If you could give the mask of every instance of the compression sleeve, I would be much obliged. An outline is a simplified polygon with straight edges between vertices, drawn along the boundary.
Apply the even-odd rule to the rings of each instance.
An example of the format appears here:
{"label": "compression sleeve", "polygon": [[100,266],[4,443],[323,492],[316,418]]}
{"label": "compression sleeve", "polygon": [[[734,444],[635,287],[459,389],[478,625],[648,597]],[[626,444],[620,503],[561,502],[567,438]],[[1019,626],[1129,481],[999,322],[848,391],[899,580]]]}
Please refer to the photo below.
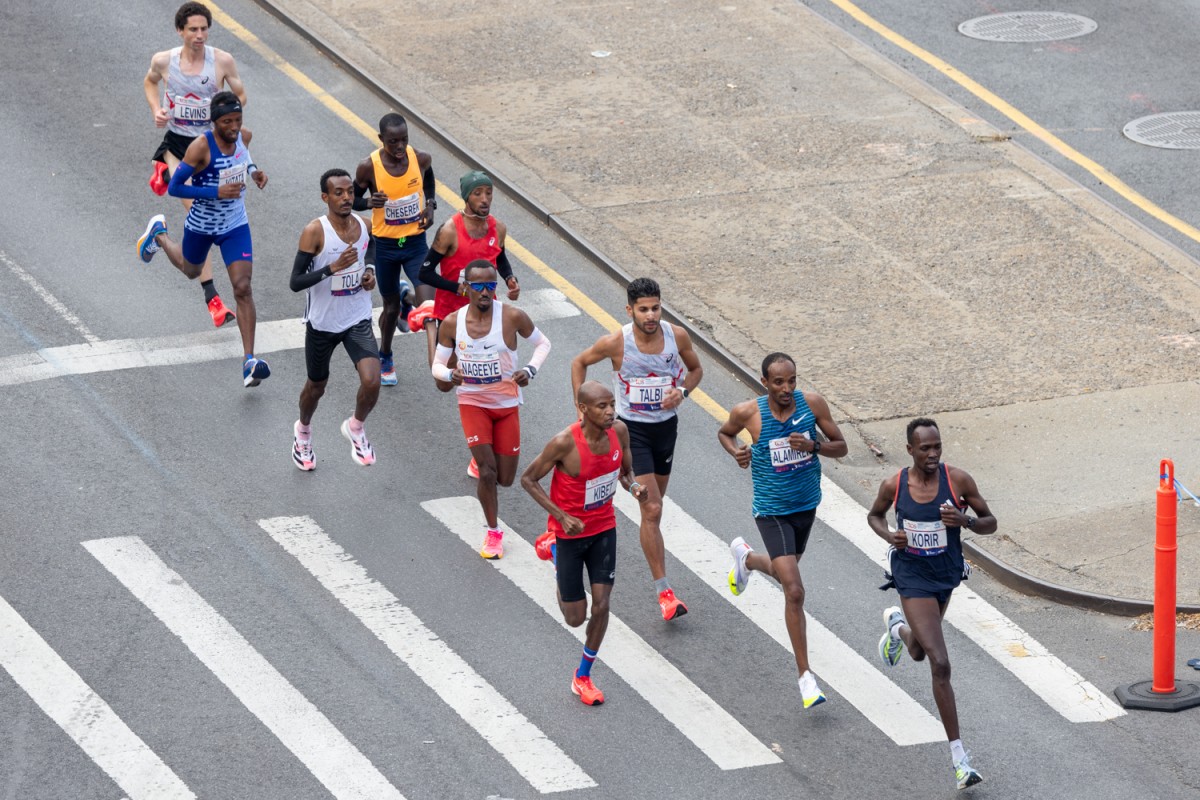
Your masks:
{"label": "compression sleeve", "polygon": [[527,338],[530,343],[534,345],[535,349],[527,365],[534,368],[535,372],[541,368],[551,349],[551,341],[535,326],[531,334]]}
{"label": "compression sleeve", "polygon": [[423,191],[426,202],[426,205],[436,208],[436,179],[435,181],[432,165],[423,172]]}
{"label": "compression sleeve", "polygon": [[419,277],[421,282],[452,293],[457,294],[459,289],[459,285],[441,276],[437,271],[437,265],[446,255],[431,248],[428,252],[427,257],[420,270]]}
{"label": "compression sleeve", "polygon": [[303,291],[319,283],[330,275],[327,268],[316,271],[308,271],[316,255],[298,249],[294,261],[289,286],[293,292]]}
{"label": "compression sleeve", "polygon": [[352,203],[353,210],[358,211],[368,210],[370,207],[367,195],[369,191],[369,187],[361,186],[355,181],[353,187],[354,197]]}
{"label": "compression sleeve", "polygon": [[369,240],[367,249],[364,255],[364,263],[366,268],[375,269],[376,259],[376,239],[373,235],[368,237]]}
{"label": "compression sleeve", "polygon": [[218,186],[197,187],[189,185],[185,182],[191,179],[195,172],[195,168],[187,163],[180,163],[172,175],[168,189],[168,193],[172,196],[187,199],[218,199]]}
{"label": "compression sleeve", "polygon": [[435,379],[448,382],[452,381],[452,372],[447,365],[450,357],[453,352],[453,348],[438,344],[435,353],[433,364],[431,370],[432,374]]}
{"label": "compression sleeve", "polygon": [[496,260],[496,265],[498,273],[502,280],[506,282],[513,276],[512,268],[507,256],[505,248],[501,248]]}

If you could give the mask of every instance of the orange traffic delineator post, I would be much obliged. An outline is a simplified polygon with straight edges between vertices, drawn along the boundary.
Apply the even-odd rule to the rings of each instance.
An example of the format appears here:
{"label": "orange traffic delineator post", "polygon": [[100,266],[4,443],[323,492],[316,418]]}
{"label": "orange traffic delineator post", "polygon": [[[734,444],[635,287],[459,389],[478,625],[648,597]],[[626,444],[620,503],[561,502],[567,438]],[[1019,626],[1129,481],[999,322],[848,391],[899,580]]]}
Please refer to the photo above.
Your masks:
{"label": "orange traffic delineator post", "polygon": [[1175,680],[1174,668],[1176,637],[1177,510],[1178,499],[1175,488],[1174,467],[1172,460],[1165,459],[1160,463],[1156,513],[1155,580],[1153,621],[1154,630],[1152,680],[1119,687],[1115,690],[1116,697],[1124,708],[1166,711],[1179,711],[1200,705],[1200,684]]}

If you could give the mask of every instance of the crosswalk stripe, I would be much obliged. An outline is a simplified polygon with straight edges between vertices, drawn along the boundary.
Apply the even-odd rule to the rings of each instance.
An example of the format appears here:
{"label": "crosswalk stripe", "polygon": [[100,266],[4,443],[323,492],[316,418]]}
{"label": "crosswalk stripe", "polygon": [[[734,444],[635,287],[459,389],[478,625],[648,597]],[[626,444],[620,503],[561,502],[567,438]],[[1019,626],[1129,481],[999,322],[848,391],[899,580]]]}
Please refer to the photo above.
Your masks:
{"label": "crosswalk stripe", "polygon": [[[974,591],[963,583],[956,591],[944,619],[972,640],[1029,688],[1053,709],[1071,722],[1090,722],[1103,721],[1126,715],[1123,709]],[[823,500],[818,508],[818,519],[847,539],[882,567],[886,562],[887,544],[870,529],[866,521],[866,510],[827,477],[822,477]]]}
{"label": "crosswalk stripe", "polygon": [[[600,660],[642,696],[722,770],[728,770],[779,763],[780,758],[760,742],[738,721],[722,708],[616,616],[611,613]],[[537,558],[532,547],[501,522],[504,531],[506,555],[503,559],[489,562],[581,642],[586,638],[584,628],[570,628],[563,620],[558,604],[552,567]],[[450,497],[420,503],[424,509],[462,539],[474,551],[478,547],[482,531],[482,519],[475,497]],[[565,676],[563,690],[567,689]]]}
{"label": "crosswalk stripe", "polygon": [[[808,649],[812,669],[821,681],[834,689],[899,746],[945,741],[945,732],[940,722],[910,696],[806,611]],[[735,598],[728,589],[728,572],[732,562],[727,544],[705,528],[670,498],[664,498],[661,528],[666,548],[701,579],[789,652],[793,650],[783,616],[783,597],[781,589],[771,580],[757,575],[753,588]],[[636,523],[640,520],[637,500],[618,491],[615,500],[621,513]],[[799,694],[796,690],[794,701],[799,704]]]}
{"label": "crosswalk stripe", "polygon": [[117,784],[130,800],[195,800],[195,795],[17,612],[4,598],[0,598],[0,663],[14,680],[55,723]]}
{"label": "crosswalk stripe", "polygon": [[84,547],[169,629],[289,749],[336,798],[348,800],[403,800],[403,796],[333,724],[236,631],[233,626],[174,572],[139,537],[116,537],[82,542]]}
{"label": "crosswalk stripe", "polygon": [[488,742],[539,792],[546,793],[593,787],[598,785],[573,761],[543,733],[393,595],[326,534],[312,518],[303,516],[265,519],[258,523],[275,541],[299,561],[330,593]]}
{"label": "crosswalk stripe", "polygon": [[[220,329],[155,338],[110,340],[42,349],[34,353],[14,355],[0,359],[0,386],[23,384],[68,375],[87,374],[127,369],[181,365],[235,359],[241,353],[239,333],[235,325]],[[255,354],[262,355],[304,347],[305,327],[299,318],[259,322],[256,329]],[[527,311],[535,323],[580,315],[580,311],[559,290],[547,288],[524,292],[517,304]],[[412,336],[413,341],[419,339],[424,349],[424,337]],[[398,347],[409,337],[397,337]],[[376,322],[381,309],[373,311]]]}

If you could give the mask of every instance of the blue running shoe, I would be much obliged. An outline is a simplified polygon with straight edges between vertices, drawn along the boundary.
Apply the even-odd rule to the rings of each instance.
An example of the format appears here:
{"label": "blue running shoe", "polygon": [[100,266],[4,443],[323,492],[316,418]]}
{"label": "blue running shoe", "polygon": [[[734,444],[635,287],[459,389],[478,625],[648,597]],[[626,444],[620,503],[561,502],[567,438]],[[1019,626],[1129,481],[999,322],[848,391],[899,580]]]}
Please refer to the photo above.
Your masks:
{"label": "blue running shoe", "polygon": [[262,381],[271,375],[269,367],[265,361],[252,356],[244,361],[243,374],[245,387],[251,387],[258,386]]}
{"label": "blue running shoe", "polygon": [[413,307],[409,300],[413,295],[412,285],[405,279],[401,278],[398,282],[401,305],[400,312],[396,325],[398,331],[403,334],[411,332],[407,319]]}
{"label": "blue running shoe", "polygon": [[398,382],[397,376],[395,371],[393,355],[380,353],[381,385],[386,386],[396,386]]}
{"label": "blue running shoe", "polygon": [[151,217],[144,233],[137,241],[137,247],[140,258],[145,263],[150,263],[153,257],[160,249],[155,237],[158,235],[167,233],[167,229],[164,215],[160,214]]}

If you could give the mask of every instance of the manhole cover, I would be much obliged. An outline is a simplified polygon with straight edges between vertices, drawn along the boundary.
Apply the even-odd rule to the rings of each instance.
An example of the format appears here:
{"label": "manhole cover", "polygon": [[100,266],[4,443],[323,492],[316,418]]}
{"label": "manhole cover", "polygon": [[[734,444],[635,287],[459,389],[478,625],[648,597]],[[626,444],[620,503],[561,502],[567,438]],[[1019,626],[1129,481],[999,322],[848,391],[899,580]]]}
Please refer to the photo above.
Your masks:
{"label": "manhole cover", "polygon": [[1128,123],[1123,130],[1124,135],[1135,142],[1155,147],[1171,149],[1200,149],[1200,111],[1182,111],[1157,114],[1136,119]]}
{"label": "manhole cover", "polygon": [[969,37],[988,41],[1024,43],[1054,41],[1086,35],[1096,30],[1098,23],[1089,18],[1069,13],[1030,11],[994,14],[969,20],[960,24],[958,28],[959,32]]}

